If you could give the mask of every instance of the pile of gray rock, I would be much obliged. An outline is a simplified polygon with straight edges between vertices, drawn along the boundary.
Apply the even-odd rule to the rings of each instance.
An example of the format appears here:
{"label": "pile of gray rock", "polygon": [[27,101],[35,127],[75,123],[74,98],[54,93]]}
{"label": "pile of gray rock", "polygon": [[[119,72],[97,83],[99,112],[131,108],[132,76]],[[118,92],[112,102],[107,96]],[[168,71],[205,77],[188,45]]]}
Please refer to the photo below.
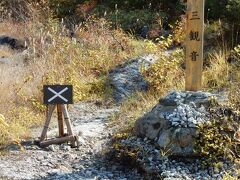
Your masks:
{"label": "pile of gray rock", "polygon": [[184,179],[187,180],[219,180],[224,179],[225,174],[228,174],[234,178],[232,179],[239,179],[240,176],[237,165],[227,161],[219,163],[218,166],[213,167],[211,166],[203,168],[202,164],[202,160],[200,158],[170,157],[170,152],[166,149],[167,150],[162,150],[153,146],[152,141],[146,138],[142,139],[135,136],[131,136],[126,139],[121,141],[121,145],[127,148],[128,151],[136,152],[138,150],[134,159],[136,165],[145,175],[145,179],[153,179],[176,180]]}
{"label": "pile of gray rock", "polygon": [[146,114],[136,122],[135,127],[136,135],[153,140],[155,140],[161,148],[166,148],[170,150],[172,154],[177,155],[183,156],[196,155],[193,148],[194,144],[194,140],[198,137],[198,127],[205,123],[210,122],[210,118],[207,110],[211,102],[211,99],[214,98],[218,101],[224,101],[224,98],[217,95],[205,92],[190,92],[173,92],[169,93],[166,97],[162,98],[159,102],[151,111]]}
{"label": "pile of gray rock", "polygon": [[148,55],[133,59],[117,67],[109,73],[109,84],[110,86],[113,90],[113,97],[116,102],[120,102],[134,94],[135,92],[140,91],[146,91],[148,88],[148,83],[144,78],[142,73],[142,69],[148,68],[149,66],[155,62],[157,58],[156,56],[151,54],[152,55]]}
{"label": "pile of gray rock", "polygon": [[[203,105],[198,105],[193,101],[187,99],[192,98],[193,98],[193,94],[187,93],[173,92],[168,95],[168,96],[161,100],[161,102],[164,106],[164,104],[168,106],[176,105],[176,107],[173,112],[162,112],[162,117],[168,120],[172,123],[173,126],[180,127],[191,127],[196,128],[198,124],[204,123],[209,120],[208,116],[209,114],[206,110],[205,106]],[[207,98],[211,96],[211,94],[205,93],[201,94],[195,94],[195,97],[199,99],[203,99]],[[184,101],[187,100],[189,101]]]}

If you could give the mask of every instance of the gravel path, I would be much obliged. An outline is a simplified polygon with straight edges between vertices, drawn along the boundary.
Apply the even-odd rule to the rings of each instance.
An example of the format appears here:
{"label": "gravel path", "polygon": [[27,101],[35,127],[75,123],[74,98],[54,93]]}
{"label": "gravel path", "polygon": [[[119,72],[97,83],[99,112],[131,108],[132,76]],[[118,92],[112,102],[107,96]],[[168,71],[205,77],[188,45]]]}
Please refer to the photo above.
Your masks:
{"label": "gravel path", "polygon": [[[109,122],[109,118],[116,112],[118,111],[118,107],[107,107],[103,105],[95,105],[98,103],[90,102],[84,102],[75,105],[70,111],[70,115],[73,123],[75,133],[81,134],[80,139],[81,144],[79,148],[75,149],[71,149],[67,144],[59,145],[52,145],[47,148],[43,149],[36,146],[31,142],[25,142],[24,145],[25,151],[16,150],[12,150],[9,155],[0,157],[0,179],[63,179],[61,180],[70,179],[114,179],[118,180],[137,179],[141,179],[140,175],[135,171],[122,166],[118,163],[109,162],[104,157],[104,151],[105,143],[111,136],[111,129],[107,128]],[[53,135],[57,133],[57,128],[52,128],[49,134]],[[40,134],[41,130],[40,128],[36,133]]]}

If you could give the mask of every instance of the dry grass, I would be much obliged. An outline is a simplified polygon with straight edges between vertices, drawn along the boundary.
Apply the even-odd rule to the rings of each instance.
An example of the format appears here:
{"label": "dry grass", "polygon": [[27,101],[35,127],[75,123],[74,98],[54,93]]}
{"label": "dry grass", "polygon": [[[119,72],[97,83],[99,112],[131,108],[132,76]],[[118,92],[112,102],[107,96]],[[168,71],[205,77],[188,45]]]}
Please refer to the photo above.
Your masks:
{"label": "dry grass", "polygon": [[8,58],[4,64],[0,64],[0,71],[1,75],[0,80],[1,84],[0,89],[0,113],[5,118],[4,122],[8,124],[8,131],[3,131],[4,127],[0,127],[0,131],[5,133],[4,140],[0,142],[0,147],[5,145],[15,139],[25,138],[31,135],[29,129],[36,125],[39,125],[44,119],[44,112],[45,108],[42,103],[42,86],[45,84],[72,84],[74,87],[74,100],[75,102],[87,99],[105,98],[110,90],[106,88],[105,83],[109,70],[130,58],[144,54],[158,51],[158,47],[149,42],[138,41],[127,35],[120,29],[115,30],[111,29],[110,25],[103,19],[91,19],[87,22],[78,26],[74,29],[75,33],[74,39],[69,36],[69,31],[64,25],[64,23],[60,23],[50,17],[44,21],[33,21],[29,20],[21,23],[14,23],[10,20],[6,20],[0,24],[0,34],[7,35],[20,39],[27,39],[29,49],[23,53],[14,52],[6,48],[1,49],[0,55]]}
{"label": "dry grass", "polygon": [[8,47],[2,46],[4,47],[0,47],[0,57],[3,57],[1,58],[6,57],[11,57],[12,56],[14,52],[10,49]]}
{"label": "dry grass", "polygon": [[138,93],[134,95],[123,103],[121,105],[119,113],[115,114],[116,115],[112,117],[112,125],[114,126],[118,125],[117,126],[118,131],[125,132],[133,132],[133,128],[136,120],[142,116],[143,116],[143,114],[147,112],[155,105],[156,105],[161,96],[160,95],[153,92],[154,91],[150,91],[146,93]]}
{"label": "dry grass", "polygon": [[1,23],[0,24],[0,36],[4,35],[8,35],[12,37],[18,38],[22,38],[26,36],[27,34],[28,33],[24,23],[17,22],[9,20],[5,21]]}
{"label": "dry grass", "polygon": [[144,72],[146,78],[150,84],[152,90],[153,90],[160,94],[164,94],[166,92],[171,89],[178,89],[183,90],[184,88],[184,70],[182,67],[183,61],[184,63],[184,58],[183,51],[180,49],[175,49],[170,55],[166,55],[163,53],[159,53],[160,58],[159,59],[159,60],[148,69]]}
{"label": "dry grass", "polygon": [[[10,58],[5,65],[0,65],[1,78],[0,79],[1,84],[0,89],[0,114],[4,117],[4,121],[8,126],[7,131],[3,131],[4,127],[0,126],[0,131],[6,133],[1,135],[5,137],[0,143],[0,147],[5,145],[12,140],[30,136],[29,129],[34,126],[42,122],[45,108],[42,104],[42,84],[72,84],[74,87],[74,98],[75,102],[88,99],[104,98],[109,95],[110,89],[106,88],[105,83],[109,70],[131,58],[149,53],[157,53],[163,45],[156,45],[150,41],[145,41],[137,40],[126,34],[120,29],[112,29],[108,22],[103,19],[97,19],[91,18],[86,22],[77,26],[73,30],[75,33],[74,38],[69,37],[70,33],[63,23],[58,22],[58,20],[53,19],[51,14],[48,8],[44,8],[42,12],[38,9],[36,4],[31,4],[26,1],[22,0],[23,6],[12,6],[13,1],[6,1],[8,4],[12,13],[11,18],[5,19],[0,24],[0,35],[7,35],[19,39],[23,39],[27,40],[29,48],[22,57],[18,58],[19,54],[16,54],[8,49],[2,49],[0,55]],[[13,18],[15,13],[20,17],[21,22],[17,21]],[[142,95],[142,100],[144,104],[146,95]],[[24,7],[27,13],[22,14]],[[22,62],[18,65],[21,60]]]}
{"label": "dry grass", "polygon": [[212,53],[209,57],[210,61],[210,66],[206,68],[206,69],[204,72],[204,87],[210,89],[219,89],[228,87],[231,79],[230,78],[230,72],[231,68],[228,62],[227,61],[227,54],[222,51],[218,52],[216,52]]}

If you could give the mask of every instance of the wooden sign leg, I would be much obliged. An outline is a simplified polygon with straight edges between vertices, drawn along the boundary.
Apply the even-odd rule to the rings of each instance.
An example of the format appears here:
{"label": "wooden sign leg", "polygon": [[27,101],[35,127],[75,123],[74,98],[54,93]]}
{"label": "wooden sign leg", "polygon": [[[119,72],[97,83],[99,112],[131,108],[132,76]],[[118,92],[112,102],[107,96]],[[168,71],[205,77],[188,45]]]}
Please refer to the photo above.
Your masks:
{"label": "wooden sign leg", "polygon": [[[64,114],[64,117],[65,123],[67,127],[68,135],[71,136],[73,135],[72,124],[70,120],[69,114],[67,110],[66,105],[61,105],[63,114]],[[76,140],[72,141],[71,140],[72,147],[76,147],[77,145],[76,144]]]}
{"label": "wooden sign leg", "polygon": [[53,112],[55,108],[55,105],[49,105],[49,107],[45,123],[42,133],[40,139],[40,141],[43,141],[45,139],[47,132],[50,122]]}
{"label": "wooden sign leg", "polygon": [[63,115],[61,105],[58,104],[57,107],[58,120],[59,132],[59,137],[63,137],[64,135],[64,128]]}

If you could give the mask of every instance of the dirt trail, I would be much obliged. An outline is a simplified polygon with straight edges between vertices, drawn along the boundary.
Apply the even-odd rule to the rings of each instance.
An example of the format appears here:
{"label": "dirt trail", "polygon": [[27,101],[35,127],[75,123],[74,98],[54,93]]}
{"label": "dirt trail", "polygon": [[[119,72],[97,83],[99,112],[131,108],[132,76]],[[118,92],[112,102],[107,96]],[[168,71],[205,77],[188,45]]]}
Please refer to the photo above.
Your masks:
{"label": "dirt trail", "polygon": [[[109,107],[102,105],[100,106],[93,102],[83,102],[73,106],[70,111],[70,115],[73,123],[75,133],[81,134],[80,138],[81,146],[77,149],[71,149],[67,144],[59,145],[53,145],[47,148],[42,149],[34,145],[30,142],[26,142],[24,146],[26,150],[22,151],[16,150],[11,151],[9,155],[0,157],[0,179],[64,179],[117,179],[121,180],[134,179],[141,179],[138,173],[120,165],[119,163],[114,163],[106,161],[103,157],[102,152],[103,151],[107,141],[111,135],[111,131],[107,126],[109,122],[109,118],[116,112],[118,111],[118,107],[115,106]],[[52,128],[49,133],[53,135],[57,133],[57,128]],[[41,131],[41,128],[34,132],[39,135]]]}
{"label": "dirt trail", "polygon": [[[40,136],[42,128],[32,130],[32,134],[33,139],[25,142],[21,150],[19,146],[13,145],[9,147],[10,151],[6,156],[0,156],[0,180],[5,179],[14,179],[18,180],[23,179],[86,179],[107,179],[128,180],[141,179],[140,175],[135,171],[122,166],[119,162],[111,162],[107,161],[103,154],[106,143],[110,138],[113,130],[107,127],[111,116],[118,111],[118,107],[116,106],[107,107],[101,103],[100,104],[93,102],[82,102],[70,108],[70,115],[73,125],[74,133],[80,135],[80,148],[71,149],[67,144],[57,145],[52,145],[47,148],[42,149],[35,145],[34,146],[33,140]],[[0,82],[8,86],[8,82],[12,82],[9,77],[14,79],[17,81],[23,78],[27,71],[24,60],[24,52],[12,52],[12,54],[0,57]],[[57,120],[52,124],[48,132],[48,136],[54,136],[58,133]],[[5,51],[4,47],[0,46],[1,50]],[[4,93],[5,88],[0,90]]]}

